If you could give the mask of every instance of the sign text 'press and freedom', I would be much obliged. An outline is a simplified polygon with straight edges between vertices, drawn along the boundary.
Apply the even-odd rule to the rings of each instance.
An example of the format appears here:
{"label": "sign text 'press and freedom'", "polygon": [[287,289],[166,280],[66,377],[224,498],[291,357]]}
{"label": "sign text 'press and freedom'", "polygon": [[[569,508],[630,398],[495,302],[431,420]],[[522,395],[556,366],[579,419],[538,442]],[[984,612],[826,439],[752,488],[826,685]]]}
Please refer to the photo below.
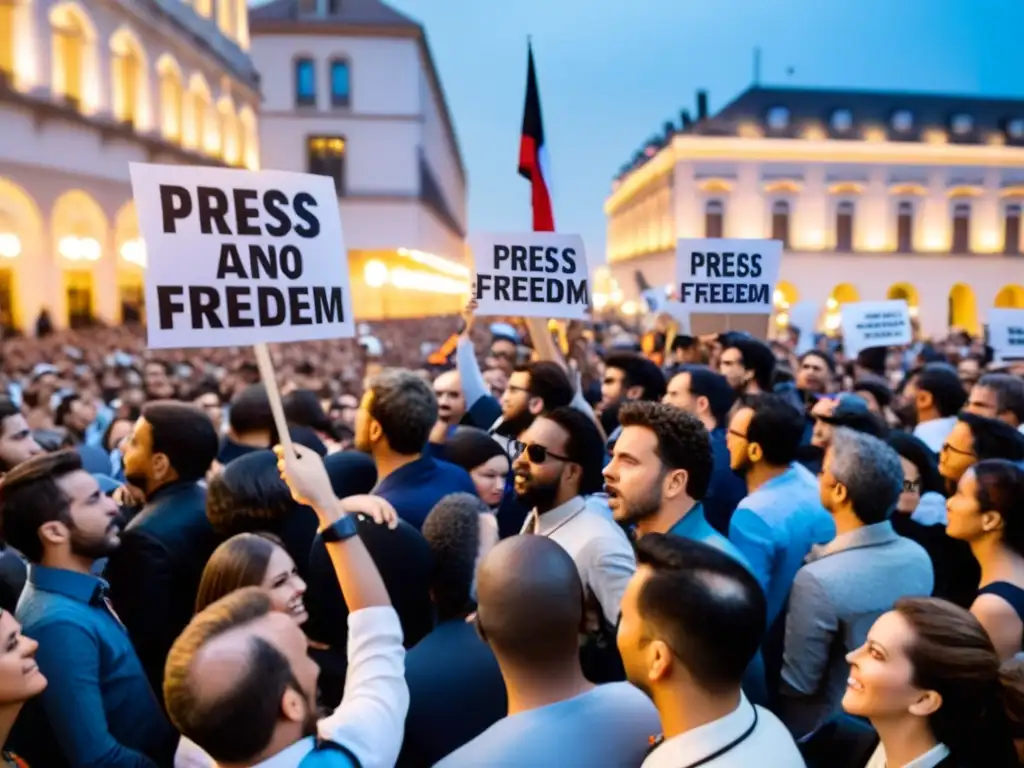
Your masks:
{"label": "sign text 'press and freedom'", "polygon": [[586,319],[590,301],[587,262],[582,240],[579,236],[540,232],[507,235],[477,234],[470,237],[476,270],[474,292],[480,315],[511,315]]}
{"label": "sign text 'press and freedom'", "polygon": [[713,314],[766,314],[772,311],[774,290],[781,259],[781,242],[773,240],[710,239],[680,239],[677,243],[677,272],[678,296],[680,304],[691,312]]}
{"label": "sign text 'press and freedom'", "polygon": [[146,286],[150,347],[210,346],[336,338],[354,335],[347,265],[334,189],[329,179],[301,174],[140,165],[132,165],[132,177],[140,223],[147,245],[149,263]]}

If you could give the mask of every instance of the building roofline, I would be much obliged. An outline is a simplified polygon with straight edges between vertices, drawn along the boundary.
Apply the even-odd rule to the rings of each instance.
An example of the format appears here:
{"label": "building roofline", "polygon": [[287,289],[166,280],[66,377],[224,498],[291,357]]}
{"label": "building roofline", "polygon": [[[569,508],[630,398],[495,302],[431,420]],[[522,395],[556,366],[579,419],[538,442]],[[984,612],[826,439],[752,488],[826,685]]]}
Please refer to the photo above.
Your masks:
{"label": "building roofline", "polygon": [[275,35],[383,38],[412,39],[416,42],[432,93],[441,106],[439,110],[455,159],[455,163],[461,182],[465,186],[467,182],[466,171],[458,138],[445,93],[429,44],[425,30],[422,26],[412,21],[400,24],[377,24],[367,25],[347,23],[321,19],[311,21],[298,19],[257,21],[250,15],[250,38]]}

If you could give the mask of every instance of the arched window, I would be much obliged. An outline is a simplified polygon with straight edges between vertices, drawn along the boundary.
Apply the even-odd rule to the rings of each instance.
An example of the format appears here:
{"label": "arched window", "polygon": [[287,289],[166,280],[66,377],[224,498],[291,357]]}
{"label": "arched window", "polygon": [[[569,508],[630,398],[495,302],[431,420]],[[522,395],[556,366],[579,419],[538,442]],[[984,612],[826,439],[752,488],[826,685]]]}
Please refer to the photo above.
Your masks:
{"label": "arched window", "polygon": [[295,92],[295,105],[300,107],[316,106],[316,80],[315,63],[313,59],[308,57],[302,57],[295,60],[294,66]]}
{"label": "arched window", "polygon": [[176,62],[172,59],[165,57],[160,60],[157,65],[160,94],[159,98],[160,106],[161,132],[165,138],[172,141],[181,141],[183,121],[182,116],[184,93],[181,73]]}
{"label": "arched window", "polygon": [[1004,254],[1020,254],[1021,226],[1021,204],[1015,204],[1006,205],[1004,217]]}
{"label": "arched window", "polygon": [[970,252],[970,224],[971,208],[969,203],[958,203],[953,207],[951,252],[961,254]]}
{"label": "arched window", "polygon": [[230,165],[240,165],[242,158],[242,146],[240,125],[233,106],[229,101],[223,100],[219,106],[219,112],[222,141],[222,155],[225,162]]}
{"label": "arched window", "polygon": [[913,203],[906,201],[901,201],[898,206],[897,213],[897,251],[901,253],[908,253],[913,252],[914,248],[913,241],[913,230],[914,208]]}
{"label": "arched window", "polygon": [[836,208],[835,237],[835,247],[837,251],[844,251],[848,252],[853,250],[853,238],[855,207],[853,201],[840,201]]}
{"label": "arched window", "polygon": [[86,59],[89,42],[86,22],[77,9],[69,6],[57,6],[51,14],[53,58],[53,93],[74,109],[81,109],[85,85]]}
{"label": "arched window", "polygon": [[123,29],[115,33],[110,44],[112,59],[112,81],[114,101],[114,114],[118,121],[131,125],[136,124],[140,115],[142,90],[146,83],[146,73],[142,53],[136,39],[127,30]]}
{"label": "arched window", "polygon": [[705,210],[705,237],[712,238],[719,238],[723,237],[724,227],[724,206],[722,202],[718,200],[711,200],[706,203]]}
{"label": "arched window", "polygon": [[772,239],[781,241],[785,249],[789,249],[790,223],[790,206],[788,201],[780,200],[773,203],[772,210]]}

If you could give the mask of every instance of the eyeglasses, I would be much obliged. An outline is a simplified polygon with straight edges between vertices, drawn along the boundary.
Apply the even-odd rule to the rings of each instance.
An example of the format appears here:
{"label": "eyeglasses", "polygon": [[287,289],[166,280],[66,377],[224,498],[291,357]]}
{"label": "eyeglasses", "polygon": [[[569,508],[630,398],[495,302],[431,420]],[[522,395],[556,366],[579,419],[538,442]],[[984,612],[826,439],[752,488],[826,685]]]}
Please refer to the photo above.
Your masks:
{"label": "eyeglasses", "polygon": [[903,491],[907,493],[918,493],[921,489],[921,480],[910,480],[904,479],[903,484]]}
{"label": "eyeglasses", "polygon": [[976,455],[973,450],[967,450],[967,451],[957,448],[946,441],[942,446],[940,453],[945,453],[947,452],[966,457],[974,458]]}
{"label": "eyeglasses", "polygon": [[731,428],[727,430],[728,434],[739,439],[746,440],[748,439],[747,435],[741,433]]}
{"label": "eyeglasses", "polygon": [[506,391],[517,392],[525,394],[531,394],[528,388],[521,387],[509,384],[510,385],[506,385]]}
{"label": "eyeglasses", "polygon": [[550,458],[566,462],[573,461],[569,457],[557,454],[551,451],[545,446],[537,444],[530,444],[528,445],[518,441],[513,441],[509,443],[511,451],[511,459],[514,461],[520,457],[524,452],[531,464],[544,464]]}

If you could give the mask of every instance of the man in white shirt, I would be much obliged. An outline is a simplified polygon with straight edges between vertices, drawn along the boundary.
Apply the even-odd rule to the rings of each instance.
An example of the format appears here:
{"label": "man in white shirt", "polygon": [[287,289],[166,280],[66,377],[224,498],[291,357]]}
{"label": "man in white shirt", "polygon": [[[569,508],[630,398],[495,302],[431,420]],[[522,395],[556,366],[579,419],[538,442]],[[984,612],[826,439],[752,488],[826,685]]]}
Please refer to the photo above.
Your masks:
{"label": "man in white shirt", "polygon": [[760,646],[766,627],[766,599],[755,577],[733,557],[709,545],[677,536],[652,533],[637,541],[638,569],[625,594],[617,639],[629,681],[649,695],[660,713],[663,736],[644,761],[643,768],[675,768],[697,764],[707,768],[803,768],[805,764],[788,730],[770,711],[750,703],[740,690],[744,673]]}
{"label": "man in white shirt", "polygon": [[394,766],[402,743],[409,696],[405,680],[401,626],[380,575],[358,534],[354,516],[362,513],[395,527],[398,518],[386,500],[363,495],[337,500],[321,459],[311,449],[295,444],[296,453],[285,460],[279,450],[279,466],[296,502],[313,507],[321,522],[321,532],[349,609],[348,673],[343,700],[333,714],[317,722],[316,700],[317,664],[308,656],[306,637],[289,615],[271,611],[267,593],[255,587],[235,591],[198,613],[175,642],[167,659],[164,688],[169,717],[178,729],[213,758],[221,768],[293,768],[306,765],[327,768],[381,768]]}
{"label": "man in white shirt", "polygon": [[940,452],[946,439],[956,423],[957,415],[968,399],[956,370],[946,363],[929,363],[916,372],[910,374],[902,393],[904,400],[912,405],[916,420],[914,435],[920,439],[936,454]]}
{"label": "man in white shirt", "polygon": [[562,546],[572,557],[578,568],[589,603],[595,603],[608,627],[614,627],[618,620],[621,600],[627,584],[635,569],[635,559],[628,539],[623,531],[613,520],[605,498],[592,496],[603,489],[604,446],[599,431],[591,419],[571,407],[562,407],[537,418],[521,436],[521,442],[515,447],[518,455],[513,464],[515,494],[531,508],[521,533],[532,533],[550,538]]}

